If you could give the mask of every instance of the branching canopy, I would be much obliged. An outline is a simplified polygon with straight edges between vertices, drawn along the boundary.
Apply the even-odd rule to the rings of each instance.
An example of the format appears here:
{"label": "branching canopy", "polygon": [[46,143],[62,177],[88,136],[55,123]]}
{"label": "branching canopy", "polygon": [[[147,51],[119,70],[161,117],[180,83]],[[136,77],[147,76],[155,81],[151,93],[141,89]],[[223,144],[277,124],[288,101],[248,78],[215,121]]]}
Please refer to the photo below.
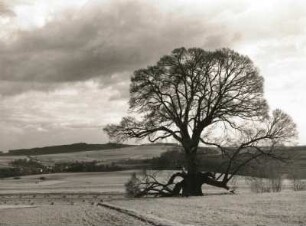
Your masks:
{"label": "branching canopy", "polygon": [[206,139],[211,136],[206,134],[205,138],[201,138],[201,142],[206,145],[216,146],[220,151],[227,165],[224,173],[219,176],[223,178],[223,182],[226,183],[251,161],[256,160],[262,157],[267,157],[283,161],[286,161],[286,156],[282,156],[281,153],[276,153],[279,146],[292,143],[297,136],[296,126],[290,116],[278,109],[273,111],[273,112],[271,117],[267,118],[263,121],[254,123],[250,125],[242,121],[243,125],[239,126],[239,130],[229,132],[229,128],[224,129],[225,134],[221,133],[212,140]]}
{"label": "branching canopy", "polygon": [[[161,58],[156,65],[135,71],[131,79],[130,98],[129,102],[131,115],[137,115],[137,119],[131,116],[123,118],[118,125],[113,124],[107,125],[104,129],[111,138],[122,141],[132,138],[142,139],[147,138],[152,142],[169,137],[176,139],[184,147],[188,174],[178,173],[173,175],[167,183],[160,183],[153,177],[146,177],[144,181],[135,184],[140,196],[151,194],[163,196],[170,196],[179,195],[181,190],[183,195],[202,195],[201,187],[203,183],[222,188],[229,189],[227,184],[238,171],[250,162],[264,156],[282,160],[281,156],[275,155],[275,147],[289,143],[297,135],[296,126],[290,117],[280,110],[275,110],[270,117],[268,107],[263,95],[263,78],[259,75],[258,71],[249,58],[229,49],[222,49],[214,51],[207,51],[197,48],[186,49],[180,48],[172,51],[172,53]],[[200,142],[217,147],[220,151],[222,157],[226,159],[221,175],[217,178],[199,172],[196,162],[197,149]],[[178,177],[183,178],[181,182],[175,183],[173,178]],[[217,134],[216,140],[211,138]]]}
{"label": "branching canopy", "polygon": [[249,58],[229,49],[222,49],[214,51],[207,51],[197,48],[186,49],[180,48],[172,51],[170,55],[162,57],[156,65],[135,71],[131,80],[130,95],[130,111],[139,115],[138,119],[131,117],[124,117],[119,125],[108,125],[104,129],[110,137],[121,141],[131,138],[143,138],[148,137],[151,142],[171,136],[184,145],[191,143],[197,145],[204,129],[210,125],[221,121],[235,127],[235,118],[247,119],[258,118],[265,118],[267,114],[267,105],[263,95],[263,79]]}

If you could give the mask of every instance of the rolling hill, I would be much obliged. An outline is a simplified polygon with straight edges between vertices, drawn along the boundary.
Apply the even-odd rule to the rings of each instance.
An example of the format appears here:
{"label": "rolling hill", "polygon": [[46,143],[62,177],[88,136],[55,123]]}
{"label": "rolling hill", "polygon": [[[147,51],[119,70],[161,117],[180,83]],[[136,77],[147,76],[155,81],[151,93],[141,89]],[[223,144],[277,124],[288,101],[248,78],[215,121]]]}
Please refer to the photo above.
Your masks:
{"label": "rolling hill", "polygon": [[76,144],[44,147],[40,148],[25,149],[11,150],[7,153],[3,153],[0,157],[0,167],[8,167],[10,162],[17,159],[33,158],[37,160],[46,165],[53,165],[54,163],[69,162],[84,162],[97,161],[103,164],[109,164],[113,162],[116,162],[128,160],[137,160],[148,159],[160,156],[160,154],[176,146],[175,145],[169,144],[138,145],[130,145],[109,143],[105,144],[92,144],[78,143]]}
{"label": "rolling hill", "polygon": [[[11,150],[7,153],[2,154],[0,157],[0,168],[9,167],[11,162],[17,159],[34,159],[47,166],[53,165],[56,163],[79,162],[91,162],[96,161],[100,164],[110,164],[115,163],[128,168],[128,169],[135,168],[142,168],[140,167],[149,163],[146,160],[158,157],[162,154],[170,150],[177,149],[180,147],[176,144],[159,143],[155,144],[131,145],[109,143],[103,144],[95,144],[77,143],[75,144],[54,146],[38,148],[26,149]],[[296,146],[294,147],[286,147],[280,148],[280,152],[285,153],[290,156],[292,164],[289,164],[281,170],[285,173],[290,171],[294,171],[306,178],[306,146]],[[203,163],[207,168],[209,163],[219,162],[220,157],[215,148],[208,149],[202,147],[199,151],[199,159],[203,159]]]}
{"label": "rolling hill", "polygon": [[50,154],[67,153],[80,152],[98,150],[115,149],[132,146],[132,145],[121,144],[115,143],[95,144],[79,143],[78,143],[73,143],[75,144],[64,145],[60,145],[43,147],[39,147],[28,149],[20,149],[10,150],[6,153],[2,153],[2,155],[11,155],[9,156],[16,155],[39,155]]}

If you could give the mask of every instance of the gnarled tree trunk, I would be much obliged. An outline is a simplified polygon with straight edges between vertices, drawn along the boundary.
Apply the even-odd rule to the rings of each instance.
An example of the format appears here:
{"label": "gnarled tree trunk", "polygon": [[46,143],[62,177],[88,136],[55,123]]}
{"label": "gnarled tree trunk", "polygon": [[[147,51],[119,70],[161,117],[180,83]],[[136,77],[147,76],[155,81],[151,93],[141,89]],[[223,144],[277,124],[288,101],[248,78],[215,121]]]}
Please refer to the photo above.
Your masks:
{"label": "gnarled tree trunk", "polygon": [[[195,144],[194,146],[184,147],[185,149],[186,166],[187,170],[183,170],[183,172],[178,172],[173,174],[170,178],[167,183],[160,183],[155,176],[151,175],[146,175],[136,186],[137,194],[134,196],[139,197],[150,195],[166,197],[177,196],[181,195],[186,197],[191,196],[203,196],[202,185],[205,184],[226,189],[229,190],[229,187],[227,185],[228,180],[222,180],[220,181],[216,179],[213,173],[209,172],[201,172],[198,167],[196,162],[197,156],[197,147]],[[181,180],[179,181],[175,180],[179,177]]]}
{"label": "gnarled tree trunk", "polygon": [[182,195],[185,196],[199,196],[203,195],[202,190],[203,179],[202,179],[196,163],[196,155],[197,151],[194,147],[194,149],[188,150],[185,151],[186,162],[187,166],[187,174],[183,181],[182,186]]}
{"label": "gnarled tree trunk", "polygon": [[184,178],[182,182],[182,195],[185,196],[199,196],[203,195],[202,189],[202,185],[205,184],[226,189],[229,190],[229,188],[227,185],[227,181],[217,181],[212,173],[202,173],[198,168],[196,160],[197,158],[197,152],[198,142],[193,142],[193,144],[184,146],[185,151],[185,155],[187,167],[187,174]]}

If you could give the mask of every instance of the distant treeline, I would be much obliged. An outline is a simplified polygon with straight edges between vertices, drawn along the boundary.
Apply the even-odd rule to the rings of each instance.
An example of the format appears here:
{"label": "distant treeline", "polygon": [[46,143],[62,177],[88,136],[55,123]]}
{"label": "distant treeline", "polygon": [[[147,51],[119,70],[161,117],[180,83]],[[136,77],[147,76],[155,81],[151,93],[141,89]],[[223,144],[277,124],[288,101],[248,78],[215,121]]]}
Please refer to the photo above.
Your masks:
{"label": "distant treeline", "polygon": [[[239,175],[247,176],[266,177],[272,171],[281,175],[286,175],[296,176],[300,178],[306,178],[306,148],[298,147],[282,147],[277,151],[281,154],[288,157],[287,162],[281,162],[271,158],[263,158],[246,166],[239,171]],[[139,169],[144,168],[148,170],[180,170],[184,167],[186,167],[185,157],[183,152],[176,148],[172,148],[157,157],[151,159],[135,160],[128,160],[120,162],[120,165],[132,169]],[[220,173],[225,172],[228,165],[228,160],[223,158],[217,151],[216,149],[210,148],[203,148],[203,147],[198,150],[197,160],[197,164],[200,170],[205,171],[217,172]],[[241,153],[237,161],[232,163],[232,164],[237,166],[248,158],[247,154]],[[257,168],[260,161],[261,163],[261,168]]]}
{"label": "distant treeline", "polygon": [[[171,170],[181,170],[185,165],[185,157],[183,152],[179,146],[173,146],[168,148],[168,151],[164,152],[160,156],[149,159],[129,159],[118,162],[106,164],[98,161],[84,162],[80,161],[72,162],[58,162],[48,166],[34,158],[26,159],[18,159],[11,162],[10,167],[4,168],[0,168],[0,178],[36,174],[71,172],[103,172],[133,169]],[[306,148],[294,147],[290,148],[282,148],[278,151],[289,155],[291,160],[287,163],[278,162],[272,159],[261,159],[265,162],[267,170],[263,170],[257,166],[258,162],[249,165],[240,171],[240,175],[266,177],[265,173],[273,170],[282,175],[284,174],[297,175],[301,178],[306,178]],[[227,165],[227,160],[223,158],[217,150],[213,148],[206,148],[202,147],[198,150],[197,163],[198,167],[203,171],[224,172]],[[116,144],[106,144],[102,146],[106,149],[106,145],[111,146],[114,148],[124,147],[124,145]],[[245,154],[241,154],[237,162],[232,164],[238,164],[246,158]],[[97,146],[101,150],[101,145]]]}
{"label": "distant treeline", "polygon": [[116,143],[96,144],[78,143],[74,143],[76,144],[62,145],[54,146],[42,147],[27,149],[21,149],[9,150],[8,153],[2,153],[2,155],[37,155],[52,154],[65,153],[80,152],[85,151],[102,150],[120,148],[131,146],[131,145],[122,144]]}
{"label": "distant treeline", "polygon": [[26,175],[45,174],[53,173],[74,172],[105,172],[123,170],[124,168],[119,166],[114,163],[106,164],[102,164],[96,161],[86,162],[68,162],[56,163],[52,166],[46,166],[36,160],[32,159],[28,160],[29,159],[17,159],[10,163],[11,167],[4,168],[0,168],[0,178],[13,177],[17,177]]}
{"label": "distant treeline", "polygon": [[72,162],[56,163],[52,169],[52,173],[71,172],[102,172],[117,171],[125,169],[121,167],[114,163],[108,164],[100,164],[99,162],[95,161],[92,161],[88,162]]}

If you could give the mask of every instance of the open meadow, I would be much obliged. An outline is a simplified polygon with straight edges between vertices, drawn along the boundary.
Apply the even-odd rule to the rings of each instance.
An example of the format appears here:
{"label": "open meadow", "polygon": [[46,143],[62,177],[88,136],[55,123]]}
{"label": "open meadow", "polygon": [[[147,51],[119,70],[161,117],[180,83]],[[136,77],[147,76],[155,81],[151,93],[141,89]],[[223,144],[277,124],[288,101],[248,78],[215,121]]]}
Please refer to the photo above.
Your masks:
{"label": "open meadow", "polygon": [[10,162],[17,159],[28,159],[30,156],[41,162],[45,165],[51,165],[56,163],[69,162],[77,162],[75,161],[84,162],[96,161],[105,164],[109,164],[115,162],[125,161],[130,160],[135,160],[148,159],[159,156],[163,153],[169,149],[169,145],[164,145],[138,145],[121,148],[108,149],[87,151],[59,153],[51,154],[27,155],[7,155],[1,156],[0,161],[0,168],[9,166]]}
{"label": "open meadow", "polygon": [[[283,180],[283,191],[276,193],[262,193],[257,194],[250,191],[250,182],[244,177],[238,177],[232,185],[237,187],[235,195],[224,190],[205,185],[203,187],[204,197],[154,198],[127,198],[124,194],[124,185],[133,171],[119,171],[117,172],[73,173],[52,174],[23,176],[19,179],[9,178],[0,180],[0,225],[110,225],[223,225],[306,225],[306,191],[292,191],[292,185],[290,180]],[[164,171],[159,174],[161,179],[171,175],[171,171]],[[44,180],[39,179],[44,176]]]}
{"label": "open meadow", "polygon": [[[207,185],[203,185],[204,197],[150,198],[128,198],[125,194],[125,185],[134,171],[139,175],[143,174],[143,170],[123,170],[108,172],[88,172],[39,174],[4,178],[0,179],[0,225],[127,225],[254,225],[306,225],[306,191],[293,191],[293,181],[285,174],[282,178],[282,191],[273,193],[255,193],[251,192],[252,180],[248,177],[238,176],[231,182],[230,186],[236,189],[236,194],[232,194],[225,190]],[[1,156],[0,167],[8,167],[13,160],[34,158],[44,165],[50,166],[56,163],[82,161],[86,162],[95,161],[108,164],[117,163],[123,160],[143,160],[155,157],[170,150],[173,146],[159,144],[157,145],[142,145],[111,149],[27,156],[17,155],[9,155]],[[292,151],[294,158],[300,161],[295,161],[294,168],[304,172],[305,168],[304,148]],[[159,180],[164,182],[175,172],[172,170],[162,170],[156,174]],[[214,158],[218,156],[211,154]]]}
{"label": "open meadow", "polygon": [[0,226],[167,226],[193,225],[198,226],[277,226],[306,226],[306,122],[303,110],[306,105],[306,1],[278,0],[265,1],[239,0],[204,1],[110,0],[0,0]]}

